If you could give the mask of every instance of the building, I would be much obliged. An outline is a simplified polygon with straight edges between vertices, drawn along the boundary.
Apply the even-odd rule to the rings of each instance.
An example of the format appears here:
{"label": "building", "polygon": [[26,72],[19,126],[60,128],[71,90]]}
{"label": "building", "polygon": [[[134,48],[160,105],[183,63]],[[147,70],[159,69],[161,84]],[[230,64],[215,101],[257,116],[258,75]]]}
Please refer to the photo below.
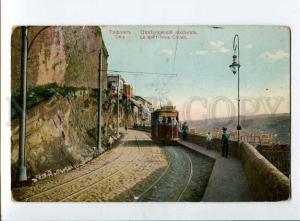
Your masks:
{"label": "building", "polygon": [[120,74],[115,74],[117,75],[108,75],[107,78],[107,88],[110,89],[113,94],[116,94],[117,93],[117,89],[119,89],[120,95],[123,92],[125,80],[124,79]]}
{"label": "building", "polygon": [[138,116],[141,120],[141,123],[136,123],[139,125],[146,126],[150,126],[151,124],[151,113],[153,110],[152,103],[147,100],[144,98],[140,96],[134,96],[134,100],[136,104],[137,103],[139,107],[138,112]]}
{"label": "building", "polygon": [[144,106],[148,108],[150,109],[148,110],[152,109],[152,103],[144,98],[140,96],[134,96],[134,99],[138,102],[142,104]]}
{"label": "building", "polygon": [[129,96],[129,98],[134,96],[133,93],[133,87],[129,84],[124,84],[124,93],[128,98]]}

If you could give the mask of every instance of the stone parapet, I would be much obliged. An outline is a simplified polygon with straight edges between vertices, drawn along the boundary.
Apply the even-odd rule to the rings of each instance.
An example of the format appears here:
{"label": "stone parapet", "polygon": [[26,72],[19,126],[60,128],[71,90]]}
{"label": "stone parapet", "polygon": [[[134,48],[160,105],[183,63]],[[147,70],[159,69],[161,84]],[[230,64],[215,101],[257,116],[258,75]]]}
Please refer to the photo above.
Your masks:
{"label": "stone parapet", "polygon": [[[290,180],[263,156],[254,148],[251,144],[242,142],[239,149],[237,141],[230,141],[229,146],[229,155],[233,156],[241,160],[250,187],[251,193],[255,201],[278,201],[285,200],[289,199],[290,195]],[[206,146],[206,140],[205,136],[198,135],[194,134],[189,134],[187,140],[188,141],[202,146]],[[212,149],[219,151],[221,151],[221,140],[215,137],[212,142]]]}

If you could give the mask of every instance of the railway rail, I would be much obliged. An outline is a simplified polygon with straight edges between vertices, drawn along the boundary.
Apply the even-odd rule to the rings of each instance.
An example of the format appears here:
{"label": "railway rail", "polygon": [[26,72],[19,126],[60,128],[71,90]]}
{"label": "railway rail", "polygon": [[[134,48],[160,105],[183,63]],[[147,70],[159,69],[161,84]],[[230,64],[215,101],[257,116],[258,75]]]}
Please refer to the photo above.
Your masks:
{"label": "railway rail", "polygon": [[[132,154],[131,153],[131,151],[129,154],[126,148],[123,148],[121,153],[117,155],[114,159],[110,160],[99,166],[97,165],[87,172],[82,175],[78,176],[75,177],[69,180],[54,186],[46,189],[35,194],[32,194],[28,196],[21,198],[23,197],[18,198],[18,200],[23,201],[37,201],[33,199],[35,199],[49,193],[51,193],[54,191],[76,182],[93,175],[98,173],[112,165],[115,164],[122,159],[123,156]],[[121,144],[126,145],[128,142],[128,140],[127,140]]]}
{"label": "railway rail", "polygon": [[[207,169],[207,159],[195,152],[183,148],[179,146],[158,146],[152,142],[147,134],[135,131],[131,131],[126,137],[122,145],[97,158],[81,168],[59,176],[50,179],[32,186],[25,189],[17,200],[39,202],[68,202],[122,201],[165,201],[170,202],[193,201],[197,201],[201,200],[201,193],[196,189],[200,186],[205,186],[205,179],[208,180],[210,173]],[[193,195],[198,196],[192,199]]]}
{"label": "railway rail", "polygon": [[180,201],[183,195],[187,189],[191,181],[193,173],[193,166],[192,161],[189,155],[185,153],[185,154],[189,161],[189,175],[187,180],[184,186],[177,199],[177,202]]}
{"label": "railway rail", "polygon": [[86,191],[97,185],[98,185],[104,181],[117,174],[121,171],[125,169],[129,166],[131,162],[135,161],[140,155],[141,148],[138,141],[136,137],[135,136],[135,141],[136,141],[139,152],[135,154],[135,156],[129,161],[125,161],[125,165],[111,174],[102,179],[99,180],[84,188],[83,188],[76,192],[71,194],[64,198],[58,201],[62,202],[66,202],[66,200],[70,199],[75,196],[77,196],[85,191]]}
{"label": "railway rail", "polygon": [[[181,179],[181,184],[180,182],[176,183],[173,184],[176,190],[177,196],[175,199],[170,199],[173,198],[167,195],[165,197],[166,202],[167,201],[180,201],[182,197],[188,188],[192,178],[193,174],[193,164],[189,154],[181,150],[180,151],[180,147],[173,146],[169,146],[164,150],[167,156],[168,161],[168,165],[166,167],[157,179],[152,182],[143,192],[136,196],[134,198],[135,201],[147,201],[149,198],[154,197],[155,199],[156,195],[155,190],[158,189],[166,183],[171,183],[173,178],[174,178],[174,168],[172,168],[178,159],[174,156],[183,155],[184,155],[185,160],[189,162],[187,164],[185,170],[186,171],[181,171],[182,173],[176,175],[183,176],[187,173],[186,179]],[[170,150],[174,151],[175,149],[176,154],[172,154]],[[169,181],[162,182],[163,178]],[[155,191],[152,194],[151,191]]]}
{"label": "railway rail", "polygon": [[97,167],[82,175],[71,179],[71,180],[64,182],[58,185],[45,190],[36,194],[34,194],[28,197],[27,197],[20,200],[28,201],[32,198],[37,197],[54,190],[62,187],[66,185],[71,183],[88,176],[98,172],[101,170],[105,169],[105,168],[113,163],[119,159],[125,153],[123,152],[116,157],[116,158],[109,162],[105,164],[100,166],[101,167]]}

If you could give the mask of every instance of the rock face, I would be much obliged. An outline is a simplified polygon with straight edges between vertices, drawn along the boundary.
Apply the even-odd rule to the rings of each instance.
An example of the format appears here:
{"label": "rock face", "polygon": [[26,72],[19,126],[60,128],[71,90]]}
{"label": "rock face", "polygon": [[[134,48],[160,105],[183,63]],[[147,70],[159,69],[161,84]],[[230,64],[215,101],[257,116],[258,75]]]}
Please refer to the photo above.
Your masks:
{"label": "rock face", "polygon": [[[26,160],[27,172],[29,176],[44,173],[48,170],[60,169],[81,164],[94,155],[98,137],[98,105],[99,69],[103,70],[101,85],[103,91],[107,86],[107,60],[108,54],[102,38],[100,27],[52,27],[29,27],[29,34],[27,87],[28,95],[27,100],[33,101],[26,114],[27,118],[26,129]],[[18,101],[20,82],[21,44],[21,27],[16,27],[13,32],[12,37],[11,65],[12,69],[11,78],[12,99]],[[14,182],[18,158],[19,138],[19,122],[16,115],[12,120],[12,144],[11,149],[12,181]],[[73,88],[74,94],[49,93],[49,91],[59,89]],[[40,87],[49,87],[47,93],[40,93],[38,99],[36,93],[29,93]],[[109,106],[107,110],[110,114],[115,106]],[[100,68],[100,49],[102,53]],[[101,141],[105,143],[106,137]],[[111,116],[111,121],[116,121]],[[53,89],[51,85],[57,85]],[[110,135],[107,131],[106,136]]]}
{"label": "rock face", "polygon": [[[80,95],[75,97],[65,97],[58,95],[54,96],[50,100],[43,102],[27,111],[26,138],[26,162],[29,175],[33,175],[38,174],[50,169],[56,169],[65,167],[71,165],[73,166],[82,162],[93,155],[94,151],[92,147],[96,147],[96,138],[91,135],[90,131],[95,130],[98,116],[97,104],[97,100],[89,95],[87,91],[82,91]],[[18,159],[19,135],[19,131],[18,118],[12,121],[12,158],[13,172]]]}
{"label": "rock face", "polygon": [[[46,26],[41,27],[29,27],[28,40],[29,44],[28,53],[28,74],[27,82],[29,90],[34,87],[51,83],[55,83],[61,86],[70,86],[79,87],[98,88],[99,65],[100,63],[99,52],[102,48],[102,59],[101,70],[107,70],[107,60],[108,54],[102,39],[101,31],[99,27],[76,27],[68,26],[64,27]],[[16,95],[19,93],[20,79],[21,49],[21,28],[17,27],[13,32],[12,37],[12,49],[11,53],[12,71],[12,95]],[[102,71],[102,76],[103,88],[106,88],[107,76],[106,71]]]}

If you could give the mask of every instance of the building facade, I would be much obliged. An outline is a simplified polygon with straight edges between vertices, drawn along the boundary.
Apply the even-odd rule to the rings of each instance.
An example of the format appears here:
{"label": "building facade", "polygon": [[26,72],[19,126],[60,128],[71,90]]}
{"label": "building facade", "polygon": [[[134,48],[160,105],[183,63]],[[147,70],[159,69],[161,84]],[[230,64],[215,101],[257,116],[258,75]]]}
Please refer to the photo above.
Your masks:
{"label": "building facade", "polygon": [[133,87],[129,84],[124,84],[124,94],[128,97],[133,97],[134,95],[133,91]]}
{"label": "building facade", "polygon": [[124,79],[120,74],[115,74],[117,75],[108,75],[107,78],[107,86],[109,90],[110,90],[112,94],[117,94],[117,90],[119,90],[119,94],[122,94],[123,92],[125,80]]}

